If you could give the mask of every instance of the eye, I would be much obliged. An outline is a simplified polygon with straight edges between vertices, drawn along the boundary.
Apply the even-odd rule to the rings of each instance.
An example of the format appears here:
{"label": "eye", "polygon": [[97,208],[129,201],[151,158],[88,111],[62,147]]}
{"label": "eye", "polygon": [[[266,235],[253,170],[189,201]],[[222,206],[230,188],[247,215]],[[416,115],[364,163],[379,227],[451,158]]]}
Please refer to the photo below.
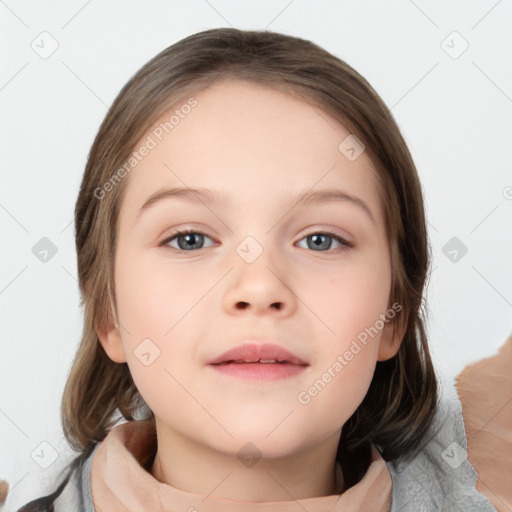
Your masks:
{"label": "eye", "polygon": [[335,240],[341,247],[336,248],[342,251],[347,251],[354,247],[354,244],[333,232],[329,231],[320,231],[318,232],[313,232],[305,236],[302,240],[307,240],[307,247],[317,252],[325,252],[332,249],[332,240]]}
{"label": "eye", "polygon": [[[212,239],[200,231],[190,229],[180,230],[175,232],[163,240],[159,245],[166,247],[171,247],[181,253],[191,252],[195,249],[201,249],[205,238]],[[317,232],[313,232],[305,236],[302,240],[306,240],[312,243],[308,243],[306,248],[309,248],[317,252],[325,252],[332,249],[332,239],[341,246],[336,249],[346,251],[354,247],[354,244],[333,232],[329,231],[321,231]],[[178,248],[170,244],[175,240],[178,244]]]}
{"label": "eye", "polygon": [[[170,246],[182,253],[189,252],[194,249],[200,249],[203,247],[199,247],[204,241],[205,237],[211,240],[212,239],[203,233],[196,230],[190,229],[186,229],[188,230],[177,231],[162,241],[159,245],[162,246]],[[178,247],[171,246],[170,243],[176,239]]]}

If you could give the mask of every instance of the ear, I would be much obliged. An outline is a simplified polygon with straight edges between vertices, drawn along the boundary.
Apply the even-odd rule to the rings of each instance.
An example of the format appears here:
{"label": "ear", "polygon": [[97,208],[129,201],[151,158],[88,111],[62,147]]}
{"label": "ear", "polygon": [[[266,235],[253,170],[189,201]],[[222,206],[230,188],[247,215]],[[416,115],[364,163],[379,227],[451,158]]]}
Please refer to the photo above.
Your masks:
{"label": "ear", "polygon": [[[400,347],[407,328],[407,319],[397,317],[393,320],[386,323],[383,329],[380,341],[377,360],[380,361],[385,361],[395,356]],[[395,332],[393,335],[393,328],[395,325]]]}
{"label": "ear", "polygon": [[108,315],[107,326],[101,329],[96,325],[96,332],[100,342],[104,350],[113,361],[119,363],[127,362],[126,356],[120,333],[120,329],[114,313],[109,312]]}

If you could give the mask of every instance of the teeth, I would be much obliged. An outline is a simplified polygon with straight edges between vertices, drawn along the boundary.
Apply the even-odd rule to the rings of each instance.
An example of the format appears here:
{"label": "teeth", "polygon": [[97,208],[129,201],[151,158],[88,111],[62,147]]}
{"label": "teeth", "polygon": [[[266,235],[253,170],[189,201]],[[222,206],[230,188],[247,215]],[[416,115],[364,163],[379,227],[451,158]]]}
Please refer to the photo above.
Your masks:
{"label": "teeth", "polygon": [[275,359],[260,359],[259,362],[262,363],[275,363],[278,361]]}

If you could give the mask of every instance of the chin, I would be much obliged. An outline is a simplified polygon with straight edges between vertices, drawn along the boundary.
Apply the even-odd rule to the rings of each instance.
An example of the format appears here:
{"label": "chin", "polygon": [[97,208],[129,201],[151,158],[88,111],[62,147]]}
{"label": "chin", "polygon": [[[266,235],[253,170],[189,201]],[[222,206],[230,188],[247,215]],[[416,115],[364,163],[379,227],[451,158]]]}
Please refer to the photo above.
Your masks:
{"label": "chin", "polygon": [[[277,458],[290,455],[304,448],[307,438],[312,438],[313,436],[296,428],[295,422],[285,425],[291,418],[286,419],[279,425],[281,418],[276,421],[275,417],[272,417],[272,421],[265,421],[256,414],[251,417],[254,421],[248,421],[247,418],[237,418],[237,420],[225,423],[233,438],[227,439],[227,436],[223,436],[223,442],[224,449],[235,455],[247,445],[247,450],[251,450],[253,445],[267,458]],[[304,419],[305,424],[308,425],[308,419]]]}

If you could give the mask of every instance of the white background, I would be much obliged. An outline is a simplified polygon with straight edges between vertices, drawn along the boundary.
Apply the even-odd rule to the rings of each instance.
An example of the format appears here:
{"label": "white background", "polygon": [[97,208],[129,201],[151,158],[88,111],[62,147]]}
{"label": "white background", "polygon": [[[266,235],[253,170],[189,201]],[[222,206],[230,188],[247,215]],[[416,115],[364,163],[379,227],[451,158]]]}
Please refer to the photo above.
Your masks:
{"label": "white background", "polygon": [[[512,293],[512,180],[511,165],[512,143],[512,5],[510,1],[447,2],[405,1],[386,2],[282,1],[241,2],[213,0],[182,2],[111,2],[101,1],[32,2],[0,1],[1,62],[0,77],[1,136],[0,233],[0,476],[10,481],[12,493],[4,508],[10,511],[54,486],[51,478],[70,458],[60,427],[60,398],[82,328],[74,245],[73,209],[89,148],[109,105],[132,74],[162,49],[191,34],[209,28],[231,26],[244,29],[267,29],[309,39],[348,62],[372,84],[392,111],[414,157],[425,192],[434,264],[427,295],[430,306],[429,336],[436,365],[448,390],[464,365],[494,353],[511,333]],[[44,60],[30,46],[44,30],[59,43],[56,51]],[[48,237],[58,248],[56,255],[44,264],[31,251],[41,237]],[[468,252],[455,264],[441,250],[455,236],[467,246]],[[50,443],[60,455],[48,469],[41,469],[30,456],[35,449],[51,458],[51,449],[40,442]],[[465,40],[469,46],[459,57],[453,58],[463,47]]]}

